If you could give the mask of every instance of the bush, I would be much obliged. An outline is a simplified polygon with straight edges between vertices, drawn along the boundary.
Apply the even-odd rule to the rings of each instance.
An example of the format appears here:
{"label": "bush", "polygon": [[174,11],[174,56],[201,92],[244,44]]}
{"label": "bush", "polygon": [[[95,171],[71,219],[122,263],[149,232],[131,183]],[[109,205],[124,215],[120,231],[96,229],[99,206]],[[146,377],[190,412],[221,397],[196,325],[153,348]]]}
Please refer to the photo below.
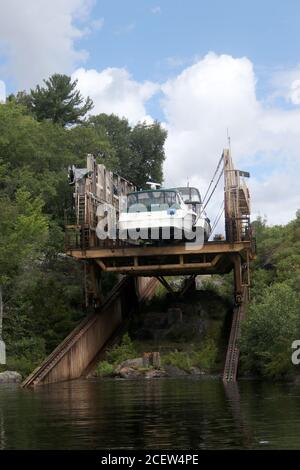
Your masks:
{"label": "bush", "polygon": [[261,296],[249,305],[246,319],[242,327],[242,333],[240,342],[242,365],[243,370],[249,372],[258,374],[268,377],[280,377],[294,370],[291,361],[291,345],[294,340],[300,338],[300,302],[299,297],[287,283],[277,284],[272,285],[261,292]]}
{"label": "bush", "polygon": [[165,365],[171,365],[178,368],[187,371],[191,370],[190,369],[192,364],[191,363],[190,355],[186,352],[181,352],[175,351],[169,353],[162,358],[162,364]]}
{"label": "bush", "polygon": [[184,351],[174,351],[167,354],[162,358],[162,365],[171,365],[179,368],[188,372],[190,371],[192,367],[197,367],[204,370],[208,371],[213,369],[215,365],[218,353],[218,349],[214,340],[209,338],[204,341],[204,342],[200,350],[190,352]]}
{"label": "bush", "polygon": [[109,376],[113,374],[114,370],[114,366],[107,361],[101,361],[98,365],[96,371],[95,370],[95,375],[99,377]]}
{"label": "bush", "polygon": [[207,338],[199,351],[195,351],[192,355],[191,361],[193,366],[198,367],[205,370],[212,370],[215,365],[218,353],[218,349],[216,344],[213,339]]}
{"label": "bush", "polygon": [[129,336],[127,332],[123,337],[120,345],[115,346],[107,352],[106,356],[108,364],[109,363],[115,365],[119,364],[123,362],[128,359],[132,359],[137,357],[138,354],[134,346],[134,345]]}
{"label": "bush", "polygon": [[29,375],[38,365],[38,364],[32,362],[30,358],[22,357],[12,357],[7,360],[7,363],[6,370],[10,370],[18,372],[21,374],[23,379]]}
{"label": "bush", "polygon": [[225,275],[219,276],[221,275],[214,275],[209,278],[203,279],[201,286],[201,290],[211,292],[215,294],[221,298],[229,304],[232,304],[233,298],[233,275],[234,274],[230,273]]}
{"label": "bush", "polygon": [[41,363],[45,356],[45,341],[41,338],[33,337],[29,337],[15,342],[13,345],[9,345],[7,352],[7,361],[6,370],[14,370],[20,373],[23,378],[30,374],[37,366]]}

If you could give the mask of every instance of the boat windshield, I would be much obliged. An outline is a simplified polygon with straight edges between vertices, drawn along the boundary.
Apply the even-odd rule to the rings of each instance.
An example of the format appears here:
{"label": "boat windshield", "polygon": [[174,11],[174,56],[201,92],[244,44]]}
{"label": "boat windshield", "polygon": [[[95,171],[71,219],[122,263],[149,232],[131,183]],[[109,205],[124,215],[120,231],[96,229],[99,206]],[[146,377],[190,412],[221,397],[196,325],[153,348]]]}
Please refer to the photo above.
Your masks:
{"label": "boat windshield", "polygon": [[182,196],[183,199],[185,203],[188,202],[196,202],[201,203],[201,197],[199,192],[197,188],[191,187],[179,187],[178,190]]}
{"label": "boat windshield", "polygon": [[127,200],[128,206],[127,208],[128,212],[137,212],[148,211],[166,210],[172,207],[180,207],[180,201],[179,194],[175,191],[165,191],[143,191],[136,193],[129,194]]}

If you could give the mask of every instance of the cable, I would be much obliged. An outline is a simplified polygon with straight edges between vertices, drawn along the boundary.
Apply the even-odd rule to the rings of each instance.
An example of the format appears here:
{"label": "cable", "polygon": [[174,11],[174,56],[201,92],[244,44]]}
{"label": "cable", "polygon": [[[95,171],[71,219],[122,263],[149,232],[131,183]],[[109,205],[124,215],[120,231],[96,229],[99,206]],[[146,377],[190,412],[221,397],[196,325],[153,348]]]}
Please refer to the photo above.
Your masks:
{"label": "cable", "polygon": [[203,211],[205,210],[213,195],[223,174],[224,173],[224,169],[223,168],[214,187],[207,201],[202,210]]}
{"label": "cable", "polygon": [[218,219],[219,219],[220,213],[222,213],[224,207],[223,200],[218,211],[217,212],[216,216],[212,224],[212,232],[215,227]]}
{"label": "cable", "polygon": [[210,183],[203,199],[202,204],[204,204],[207,196],[216,176],[219,170],[221,164],[223,160],[223,153],[219,161],[216,169],[212,179]]}
{"label": "cable", "polygon": [[225,209],[224,204],[224,203],[223,200],[219,211],[216,217],[211,230],[211,233],[212,235],[219,222],[224,212]]}

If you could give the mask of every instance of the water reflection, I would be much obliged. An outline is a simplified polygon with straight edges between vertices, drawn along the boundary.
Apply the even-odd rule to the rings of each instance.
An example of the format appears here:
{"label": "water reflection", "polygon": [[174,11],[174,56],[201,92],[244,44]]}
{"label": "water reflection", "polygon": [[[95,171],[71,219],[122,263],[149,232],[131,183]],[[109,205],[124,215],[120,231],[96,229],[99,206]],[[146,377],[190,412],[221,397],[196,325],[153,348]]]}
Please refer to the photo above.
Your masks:
{"label": "water reflection", "polygon": [[137,449],[175,449],[270,448],[300,448],[300,391],[298,387],[285,384],[267,384],[244,381],[235,386],[224,386],[219,379],[205,379],[181,378],[173,379],[134,381],[104,380],[77,381],[38,388],[34,391],[22,390],[13,386],[0,388],[0,449],[112,449],[116,448]]}

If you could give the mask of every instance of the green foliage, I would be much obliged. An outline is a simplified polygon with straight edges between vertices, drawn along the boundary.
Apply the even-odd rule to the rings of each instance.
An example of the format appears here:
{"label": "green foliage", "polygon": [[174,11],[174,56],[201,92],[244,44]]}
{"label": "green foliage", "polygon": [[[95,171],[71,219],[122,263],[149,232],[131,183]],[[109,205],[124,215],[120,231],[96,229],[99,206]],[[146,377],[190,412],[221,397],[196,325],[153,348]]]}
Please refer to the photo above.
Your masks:
{"label": "green foliage", "polygon": [[20,372],[24,379],[32,370],[38,366],[43,359],[45,355],[45,342],[42,338],[36,337],[24,337],[19,340],[8,344],[7,356],[7,361],[6,370],[15,370]]}
{"label": "green foliage", "polygon": [[0,284],[6,284],[18,273],[22,266],[29,258],[33,261],[41,256],[42,248],[47,240],[48,232],[48,225],[47,218],[42,214],[43,202],[41,198],[33,199],[28,191],[17,190],[14,202],[10,202],[6,196],[0,194],[1,231],[0,246]]}
{"label": "green foliage", "polygon": [[207,338],[198,350],[190,351],[172,351],[167,354],[163,355],[162,360],[162,365],[171,365],[188,372],[190,371],[192,367],[196,367],[202,370],[209,371],[213,370],[215,366],[217,358],[218,353],[218,349],[216,344],[214,340],[210,338]]}
{"label": "green foliage", "polygon": [[133,343],[130,338],[127,332],[123,337],[120,345],[117,345],[108,351],[106,355],[107,361],[111,364],[116,365],[121,363],[128,359],[133,359],[137,357],[137,355],[138,355]]}
{"label": "green foliage", "polygon": [[103,377],[112,375],[114,371],[114,365],[110,363],[107,361],[101,361],[98,365],[95,372],[95,376],[99,377]]}
{"label": "green foliage", "polygon": [[192,365],[191,359],[189,353],[184,351],[172,351],[162,357],[162,364],[165,365],[171,365],[180,369],[184,370],[188,372],[190,369]]}
{"label": "green foliage", "polygon": [[211,338],[207,338],[203,343],[200,350],[194,352],[191,359],[192,365],[206,371],[210,371],[215,367],[218,354],[218,348],[215,341]]}
{"label": "green foliage", "polygon": [[291,362],[291,343],[300,337],[300,298],[299,294],[300,276],[300,212],[298,211],[295,219],[285,226],[268,227],[265,220],[259,219],[253,223],[257,241],[258,252],[252,275],[253,288],[251,293],[252,300],[247,310],[247,316],[242,329],[241,344],[241,364],[244,372],[257,374],[267,377],[280,377],[297,371]]}
{"label": "green foliage", "polygon": [[46,86],[44,87],[37,86],[35,90],[31,90],[29,110],[34,114],[38,121],[49,120],[54,123],[62,126],[79,123],[84,116],[93,108],[93,102],[89,97],[84,100],[80,93],[76,88],[77,84],[77,80],[72,82],[71,77],[64,75],[54,74],[47,80],[43,80]]}
{"label": "green foliage", "polygon": [[203,280],[201,286],[201,290],[208,292],[212,292],[221,298],[229,304],[232,304],[233,300],[233,272],[225,275],[214,275],[209,278]]}
{"label": "green foliage", "polygon": [[287,283],[276,284],[266,288],[262,293],[262,298],[258,301],[253,301],[250,305],[247,312],[247,317],[243,326],[243,330],[241,342],[241,349],[243,356],[243,365],[245,369],[254,372],[267,376],[279,376],[287,372],[292,368],[291,357],[291,343],[300,336],[300,320],[299,316],[300,306],[300,300],[298,296]]}
{"label": "green foliage", "polygon": [[[138,187],[145,187],[145,183],[150,179],[157,182],[162,182],[163,177],[162,170],[162,166],[165,158],[164,149],[164,145],[167,135],[165,131],[157,121],[151,125],[144,123],[140,123],[131,129],[126,119],[120,119],[114,115],[107,116],[104,113],[90,118],[89,123],[93,125],[96,130],[104,130],[105,134],[115,151],[116,171],[129,180],[134,182]],[[111,155],[106,154],[105,160]]]}
{"label": "green foliage", "polygon": [[[163,130],[158,122],[151,125],[147,125],[144,123],[139,123],[132,129],[130,142],[132,151],[132,156],[128,176],[139,186],[144,187],[145,183],[150,179],[156,182],[162,182],[163,177],[162,166],[165,158],[164,149],[164,145],[167,135],[167,131]],[[141,174],[140,168],[143,168],[143,173]]]}
{"label": "green foliage", "polygon": [[90,153],[98,157],[108,168],[117,169],[118,165],[118,159],[116,155],[116,152],[111,142],[109,141],[104,129],[101,127],[96,127],[89,123],[86,122],[69,129],[69,149],[76,158],[73,163],[84,167],[86,164],[86,154]]}
{"label": "green foliage", "polygon": [[[84,100],[76,89],[76,83],[66,76],[56,74],[45,81],[45,86],[36,88],[29,93],[22,91],[10,96],[5,104],[0,104],[0,280],[2,286],[4,303],[4,336],[8,349],[8,359],[11,366],[27,372],[32,368],[63,339],[84,315],[83,274],[81,265],[67,258],[62,254],[64,250],[64,211],[73,205],[72,192],[67,179],[67,169],[70,164],[81,166],[86,165],[86,153],[93,153],[101,163],[131,180],[135,174],[139,176],[138,184],[146,180],[150,171],[156,179],[161,173],[165,133],[158,124],[149,127],[144,124],[131,128],[127,120],[105,114],[81,121],[93,105],[89,99]],[[104,294],[108,292],[117,280],[113,274],[103,278]],[[134,350],[126,343],[110,354],[129,356]],[[43,343],[43,348],[37,344],[30,349],[26,341],[40,339]],[[39,354],[35,358],[35,347]]]}

